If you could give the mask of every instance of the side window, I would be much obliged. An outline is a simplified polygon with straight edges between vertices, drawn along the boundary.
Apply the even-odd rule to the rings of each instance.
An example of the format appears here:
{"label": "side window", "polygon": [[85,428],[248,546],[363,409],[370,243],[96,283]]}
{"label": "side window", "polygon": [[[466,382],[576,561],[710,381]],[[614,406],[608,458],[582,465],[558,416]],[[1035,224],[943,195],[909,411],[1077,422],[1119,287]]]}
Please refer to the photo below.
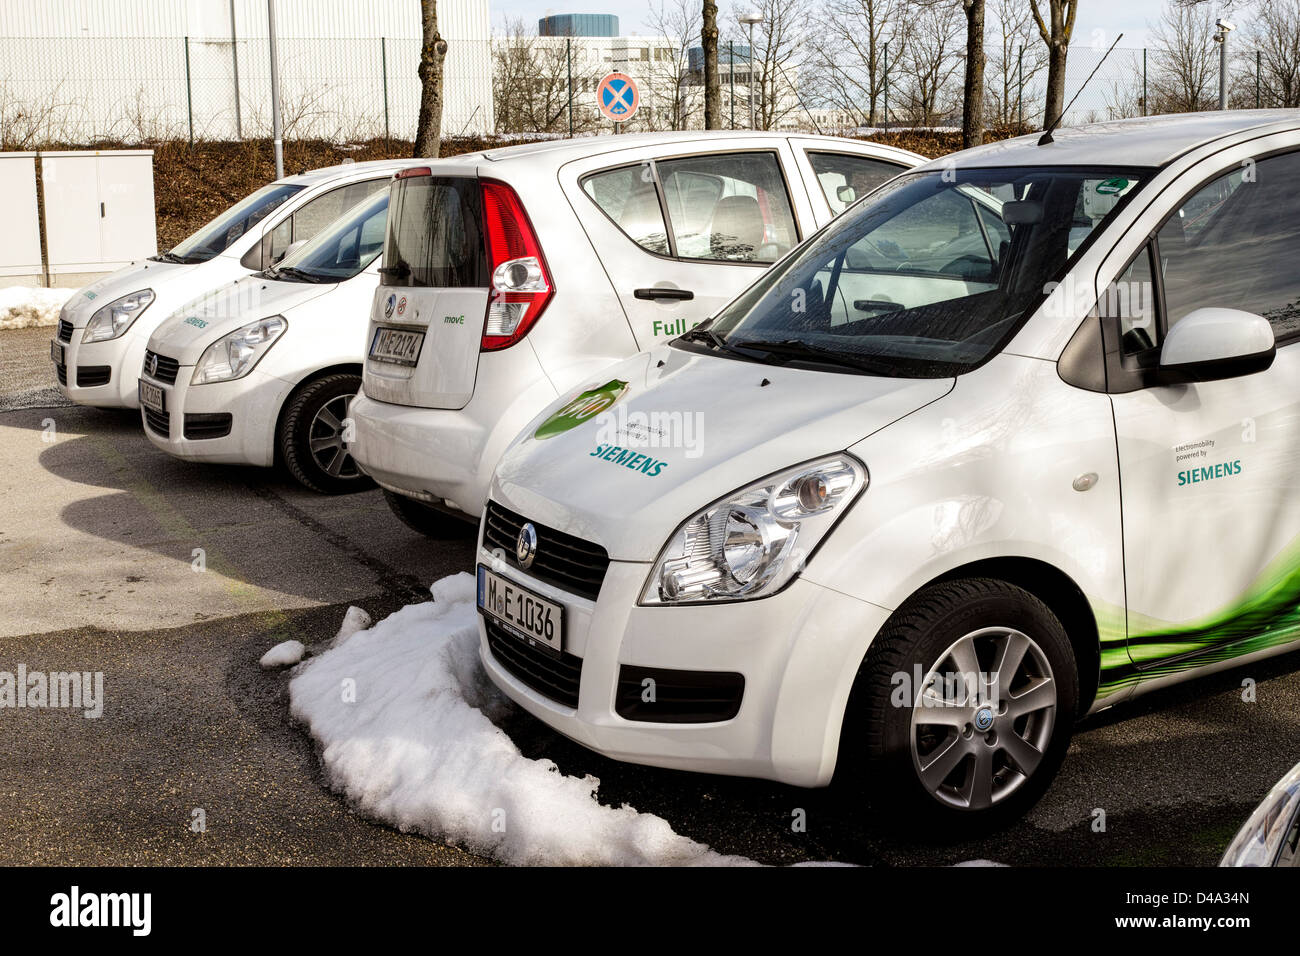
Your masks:
{"label": "side window", "polygon": [[1300,333],[1300,272],[1295,267],[1300,258],[1300,232],[1295,225],[1300,217],[1300,192],[1295,185],[1300,175],[1300,152],[1267,158],[1250,167],[1234,170],[1195,191],[1156,234],[1168,325],[1173,325],[1196,308],[1220,306],[1261,314],[1271,322],[1277,339]]}
{"label": "side window", "polygon": [[833,214],[838,215],[850,205],[889,179],[903,171],[904,167],[867,157],[835,153],[808,151],[806,155]]}
{"label": "side window", "polygon": [[1121,351],[1124,356],[1153,356],[1160,339],[1152,265],[1152,247],[1148,243],[1138,254],[1123,272],[1105,292],[1098,305],[1098,312],[1104,318],[1118,318]]}
{"label": "side window", "polygon": [[389,187],[390,181],[387,177],[354,183],[328,191],[309,201],[276,226],[271,234],[270,255],[271,262],[278,261],[291,243],[312,238],[323,228],[347,210],[379,190]]}
{"label": "side window", "polygon": [[583,180],[582,188],[614,223],[632,240],[650,252],[662,255],[670,254],[666,228],[654,180],[653,167],[648,164],[613,169],[590,176]]}
{"label": "side window", "polygon": [[772,152],[722,154],[667,160],[655,164],[669,214],[673,252],[678,258],[769,263],[783,255],[799,240],[793,212],[777,155]]}

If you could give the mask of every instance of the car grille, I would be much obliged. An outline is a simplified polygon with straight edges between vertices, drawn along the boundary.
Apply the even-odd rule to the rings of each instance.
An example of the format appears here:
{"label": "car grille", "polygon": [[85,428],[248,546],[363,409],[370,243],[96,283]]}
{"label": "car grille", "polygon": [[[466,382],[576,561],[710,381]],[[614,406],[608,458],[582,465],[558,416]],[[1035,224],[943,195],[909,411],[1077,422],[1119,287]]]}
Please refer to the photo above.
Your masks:
{"label": "car grille", "polygon": [[483,544],[489,551],[498,552],[507,563],[540,580],[545,581],[571,593],[593,600],[597,599],[610,559],[603,547],[534,522],[538,542],[536,554],[528,570],[520,568],[515,552],[518,534],[527,519],[489,500],[487,507]]}
{"label": "car grille", "polygon": [[502,667],[526,686],[564,706],[577,709],[582,663],[582,659],[564,652],[557,656],[550,652],[541,650],[524,639],[512,633],[488,616],[484,616],[489,650],[495,659]]}
{"label": "car grille", "polygon": [[72,323],[64,319],[60,319],[58,325],[57,337],[60,341],[67,343],[71,341],[74,328]]}
{"label": "car grille", "polygon": [[94,387],[107,385],[111,377],[111,366],[77,366],[76,380],[78,387]]}
{"label": "car grille", "polygon": [[185,415],[183,421],[183,434],[186,439],[197,440],[221,438],[229,435],[232,429],[232,413],[195,413]]}
{"label": "car grille", "polygon": [[[739,713],[745,682],[742,674],[731,672],[710,672],[660,669],[621,665],[616,693],[615,710],[619,716],[632,721],[669,723],[700,723],[726,721],[733,718]],[[653,700],[644,700],[648,688],[653,688]]]}
{"label": "car grille", "polygon": [[[178,360],[157,354],[151,351],[146,351],[143,369],[152,379],[168,384],[175,384],[179,368]],[[157,368],[155,372],[149,373],[149,369],[155,356],[157,360]]]}
{"label": "car grille", "polygon": [[154,432],[164,438],[170,438],[170,413],[163,411],[157,411],[148,407],[142,406],[143,417],[146,425]]}

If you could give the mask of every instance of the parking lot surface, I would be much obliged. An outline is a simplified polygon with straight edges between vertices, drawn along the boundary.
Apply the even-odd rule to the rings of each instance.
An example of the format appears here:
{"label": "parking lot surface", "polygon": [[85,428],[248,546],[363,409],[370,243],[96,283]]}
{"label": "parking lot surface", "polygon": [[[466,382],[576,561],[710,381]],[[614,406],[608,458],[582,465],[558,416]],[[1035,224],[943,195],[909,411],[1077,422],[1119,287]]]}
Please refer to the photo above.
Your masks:
{"label": "parking lot surface", "polygon": [[[379,616],[428,597],[429,582],[473,566],[471,541],[435,545],[393,519],[377,491],[329,499],[307,493],[276,472],[181,463],[155,451],[141,433],[137,414],[68,407],[49,386],[48,329],[0,332],[0,501],[0,671],[103,671],[108,705],[99,720],[50,710],[0,710],[0,864],[222,863],[469,864],[484,862],[470,853],[362,819],[327,789],[311,741],[288,719],[286,674],[262,672],[256,661],[272,645],[292,637],[310,645],[333,637],[349,604]],[[825,859],[876,865],[948,864],[972,859],[1046,865],[1213,864],[1252,806],[1300,756],[1300,655],[1294,654],[1164,691],[1081,725],[1059,778],[1029,818],[1007,831],[964,844],[902,841],[893,822],[845,794],[621,765],[583,750],[520,713],[505,727],[527,755],[551,758],[567,773],[598,776],[602,801],[660,814],[678,831],[719,849],[774,864]],[[1242,699],[1246,678],[1254,681],[1253,700]],[[191,828],[201,809],[204,832]]]}

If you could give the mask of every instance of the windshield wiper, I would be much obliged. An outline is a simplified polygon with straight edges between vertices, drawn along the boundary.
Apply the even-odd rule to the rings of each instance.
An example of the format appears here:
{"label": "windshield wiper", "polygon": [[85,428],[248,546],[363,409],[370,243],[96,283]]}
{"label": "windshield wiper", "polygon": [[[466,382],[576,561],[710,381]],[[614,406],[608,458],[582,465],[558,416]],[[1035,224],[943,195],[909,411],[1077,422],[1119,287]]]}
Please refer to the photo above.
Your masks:
{"label": "windshield wiper", "polygon": [[710,323],[706,322],[695,326],[678,337],[680,341],[696,341],[703,342],[716,349],[722,350],[727,348],[726,344],[720,336],[709,328]]}
{"label": "windshield wiper", "polygon": [[194,264],[205,261],[203,257],[187,256],[181,256],[169,250],[149,258],[157,261],[178,264]]}
{"label": "windshield wiper", "polygon": [[291,281],[300,281],[314,283],[319,283],[329,281],[324,277],[310,273],[296,267],[276,267],[272,278],[289,277]]}
{"label": "windshield wiper", "polygon": [[738,347],[760,351],[773,358],[804,359],[824,364],[848,368],[873,374],[892,375],[898,371],[892,363],[880,359],[848,353],[835,349],[816,345],[797,339],[786,339],[776,341],[744,340],[733,343]]}

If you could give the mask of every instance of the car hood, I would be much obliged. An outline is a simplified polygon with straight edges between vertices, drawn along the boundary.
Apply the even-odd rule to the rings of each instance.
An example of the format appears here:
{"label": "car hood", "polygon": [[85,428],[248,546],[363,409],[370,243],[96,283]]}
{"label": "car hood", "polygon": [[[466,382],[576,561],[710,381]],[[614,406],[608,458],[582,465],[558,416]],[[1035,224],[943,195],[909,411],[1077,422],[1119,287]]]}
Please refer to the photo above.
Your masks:
{"label": "car hood", "polygon": [[516,440],[497,465],[492,494],[495,500],[530,519],[602,545],[614,560],[653,561],[673,531],[686,519],[718,499],[765,476],[815,458],[844,451],[863,438],[945,395],[954,386],[954,379],[904,379],[778,367],[716,357],[665,346],[613,366],[541,413]]}
{"label": "car hood", "polygon": [[244,325],[274,315],[285,315],[292,322],[290,311],[337,288],[337,283],[321,284],[279,281],[252,275],[224,285],[193,300],[174,312],[155,329],[149,340],[148,349],[176,359],[182,366],[195,365],[205,349],[219,338]]}
{"label": "car hood", "polygon": [[198,268],[199,264],[184,264],[142,260],[118,270],[79,290],[70,297],[60,317],[72,322],[75,328],[83,328],[95,311],[120,297],[151,288],[157,296],[161,288],[185,277]]}

